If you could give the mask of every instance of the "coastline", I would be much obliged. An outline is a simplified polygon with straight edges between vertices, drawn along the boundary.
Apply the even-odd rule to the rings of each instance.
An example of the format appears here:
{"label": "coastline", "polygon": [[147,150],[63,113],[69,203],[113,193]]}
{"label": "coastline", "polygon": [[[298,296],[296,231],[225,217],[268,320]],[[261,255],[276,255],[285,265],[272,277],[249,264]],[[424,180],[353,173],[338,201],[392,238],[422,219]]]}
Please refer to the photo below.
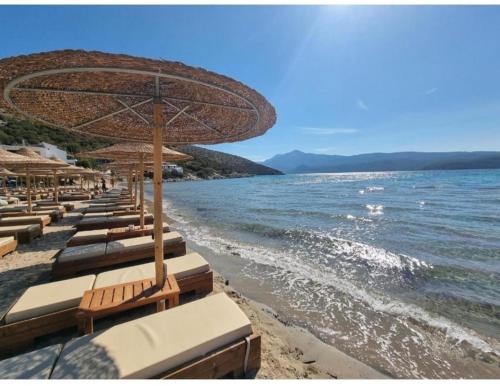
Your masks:
{"label": "coastline", "polygon": [[[374,379],[389,378],[391,377],[375,369],[348,355],[334,347],[323,342],[307,330],[289,323],[269,306],[255,301],[236,290],[225,277],[214,270],[214,293],[225,292],[235,301],[250,319],[255,330],[262,335],[262,366],[256,377],[263,379],[300,379],[305,378],[328,379]],[[198,252],[207,257],[209,251],[187,239],[188,250]],[[163,212],[163,220],[170,224],[174,230],[176,221]],[[145,199],[146,210],[152,211],[152,200]],[[211,259],[217,259],[216,255],[211,252]]]}

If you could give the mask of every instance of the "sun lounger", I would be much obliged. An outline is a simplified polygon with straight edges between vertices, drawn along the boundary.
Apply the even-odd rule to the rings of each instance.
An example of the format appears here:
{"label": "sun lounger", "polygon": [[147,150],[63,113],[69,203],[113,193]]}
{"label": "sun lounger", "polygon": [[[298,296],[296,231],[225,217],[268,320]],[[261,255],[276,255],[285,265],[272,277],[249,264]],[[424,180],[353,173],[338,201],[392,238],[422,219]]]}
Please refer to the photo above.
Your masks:
{"label": "sun lounger", "polygon": [[14,251],[17,247],[17,240],[12,236],[8,237],[1,237],[0,240],[0,257],[4,257],[5,255]]}
{"label": "sun lounger", "polygon": [[29,224],[25,225],[0,226],[0,237],[12,236],[16,239],[18,243],[22,244],[26,243],[30,243],[33,238],[41,236],[43,233],[40,225],[36,224]]}
{"label": "sun lounger", "polygon": [[[52,274],[54,278],[62,278],[85,272],[95,272],[107,267],[115,266],[121,264],[154,257],[154,239],[150,236],[143,236],[102,243],[97,243],[74,247],[69,247],[62,250],[56,255],[56,259],[52,266]],[[176,232],[168,232],[163,235],[164,249],[164,253],[165,257],[172,257],[181,256],[186,253],[186,245],[180,234]]]}
{"label": "sun lounger", "polygon": [[16,212],[6,212],[0,213],[0,218],[4,218],[17,217],[15,218],[34,216],[40,216],[45,215],[50,216],[51,222],[57,222],[63,217],[63,213],[59,210],[58,209],[52,210],[47,210],[43,209],[39,210],[34,209],[31,213],[15,211]]}
{"label": "sun lounger", "polygon": [[0,213],[4,213],[19,212],[26,212],[27,210],[27,206],[8,206],[0,208]]}
{"label": "sun lounger", "polygon": [[238,376],[247,371],[256,371],[260,366],[260,336],[253,333],[251,323],[235,302],[224,293],[220,293],[183,305],[115,326],[105,331],[84,336],[68,342],[62,350],[51,375],[51,379],[119,379],[168,378],[218,378],[231,374]]}
{"label": "sun lounger", "polygon": [[[104,272],[97,275],[88,275],[29,287],[10,308],[0,321],[0,354],[11,354],[17,350],[32,344],[34,338],[52,333],[67,328],[77,326],[77,308],[83,295],[86,290],[124,283],[131,280],[154,277],[154,262],[137,265]],[[207,261],[197,253],[191,253],[187,255],[165,260],[166,273],[175,275],[181,294],[194,291],[198,296],[211,292],[213,288],[213,274]]]}
{"label": "sun lounger", "polygon": [[[138,225],[140,224],[140,217],[137,213],[133,215],[117,216],[113,216],[101,218],[88,218],[82,219],[79,223],[75,225],[77,231],[90,230],[100,229],[107,228],[112,228],[125,227],[129,225],[129,224]],[[153,224],[153,214],[147,214],[144,216],[145,224]]]}
{"label": "sun lounger", "polygon": [[49,346],[41,349],[23,354],[0,361],[0,379],[49,379],[54,366],[61,352],[63,345],[59,344],[57,345]]}
{"label": "sun lounger", "polygon": [[16,217],[4,218],[0,218],[0,227],[17,225],[38,224],[43,230],[43,227],[49,225],[51,222],[50,216],[46,215],[42,215],[38,216],[34,215],[36,216]]}
{"label": "sun lounger", "polygon": [[[128,238],[132,237],[125,234],[121,235],[115,234],[111,237],[109,234],[110,229],[104,228],[106,229],[101,229],[86,231],[81,231],[76,233],[70,238],[66,244],[67,247],[73,246],[93,244],[94,243],[106,242],[111,241],[111,238],[115,240],[123,238]],[[140,231],[143,232],[143,235],[153,235],[153,224],[145,225],[145,229]],[[163,223],[163,232],[169,232],[169,226],[167,223]],[[124,229],[122,228],[111,228],[114,229]]]}

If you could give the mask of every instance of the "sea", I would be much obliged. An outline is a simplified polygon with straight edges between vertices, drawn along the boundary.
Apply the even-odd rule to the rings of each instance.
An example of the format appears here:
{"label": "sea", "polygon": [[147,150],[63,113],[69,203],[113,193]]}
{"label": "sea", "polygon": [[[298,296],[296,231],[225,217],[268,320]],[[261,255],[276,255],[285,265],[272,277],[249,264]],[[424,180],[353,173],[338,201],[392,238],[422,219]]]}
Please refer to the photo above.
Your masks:
{"label": "sea", "polygon": [[[189,240],[193,248],[204,254],[215,269],[243,294],[272,308],[282,320],[306,329],[323,341],[390,376],[401,378],[500,378],[500,170],[458,170],[460,171],[372,172],[324,174],[300,174],[203,181],[163,183],[164,211],[173,221],[173,226]],[[149,184],[145,191],[151,196],[152,190]]]}

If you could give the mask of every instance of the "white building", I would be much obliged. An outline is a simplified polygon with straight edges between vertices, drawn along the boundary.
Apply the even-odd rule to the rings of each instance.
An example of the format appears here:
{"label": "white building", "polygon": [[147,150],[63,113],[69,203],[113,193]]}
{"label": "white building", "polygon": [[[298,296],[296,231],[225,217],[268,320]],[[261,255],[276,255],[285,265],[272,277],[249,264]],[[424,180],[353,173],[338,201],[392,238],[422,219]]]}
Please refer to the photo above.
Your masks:
{"label": "white building", "polygon": [[171,172],[175,170],[177,172],[181,174],[183,174],[183,169],[182,167],[175,164],[168,163],[164,163],[162,166],[163,170],[165,171],[169,171]]}
{"label": "white building", "polygon": [[24,140],[22,145],[0,145],[2,149],[15,152],[19,150],[23,147],[27,147],[44,157],[47,158],[54,156],[60,160],[65,162],[69,164],[75,165],[77,160],[71,157],[71,155],[69,159],[66,151],[59,148],[55,145],[43,142],[37,145],[32,146],[24,145]]}

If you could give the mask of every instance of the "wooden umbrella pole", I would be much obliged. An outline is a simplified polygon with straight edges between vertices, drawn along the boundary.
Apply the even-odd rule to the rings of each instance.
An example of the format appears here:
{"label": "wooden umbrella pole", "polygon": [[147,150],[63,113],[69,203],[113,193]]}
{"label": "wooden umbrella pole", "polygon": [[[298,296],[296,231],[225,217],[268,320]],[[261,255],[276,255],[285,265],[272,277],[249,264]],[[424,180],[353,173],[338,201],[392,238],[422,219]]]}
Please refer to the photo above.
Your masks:
{"label": "wooden umbrella pole", "polygon": [[[156,283],[159,288],[162,288],[164,284],[164,261],[163,240],[162,217],[162,126],[163,122],[162,115],[162,107],[159,94],[159,78],[156,78],[156,85],[153,114],[154,118],[153,139],[154,176],[154,224],[155,258]],[[159,312],[163,306],[159,305],[158,310]]]}
{"label": "wooden umbrella pole", "polygon": [[134,194],[134,211],[137,207],[138,193],[138,170],[137,166],[135,166],[134,181],[135,185],[134,186],[135,191]]}
{"label": "wooden umbrella pole", "polygon": [[53,173],[54,181],[54,193],[55,203],[58,204],[58,178],[56,174],[56,170],[54,170],[54,175]]}
{"label": "wooden umbrella pole", "polygon": [[140,166],[139,168],[140,172],[139,176],[140,180],[140,225],[141,229],[145,229],[144,212],[144,154],[140,152]]}
{"label": "wooden umbrella pole", "polygon": [[26,181],[27,197],[28,209],[28,213],[31,213],[32,209],[31,190],[31,180],[29,172],[29,167],[27,167],[26,170]]}

